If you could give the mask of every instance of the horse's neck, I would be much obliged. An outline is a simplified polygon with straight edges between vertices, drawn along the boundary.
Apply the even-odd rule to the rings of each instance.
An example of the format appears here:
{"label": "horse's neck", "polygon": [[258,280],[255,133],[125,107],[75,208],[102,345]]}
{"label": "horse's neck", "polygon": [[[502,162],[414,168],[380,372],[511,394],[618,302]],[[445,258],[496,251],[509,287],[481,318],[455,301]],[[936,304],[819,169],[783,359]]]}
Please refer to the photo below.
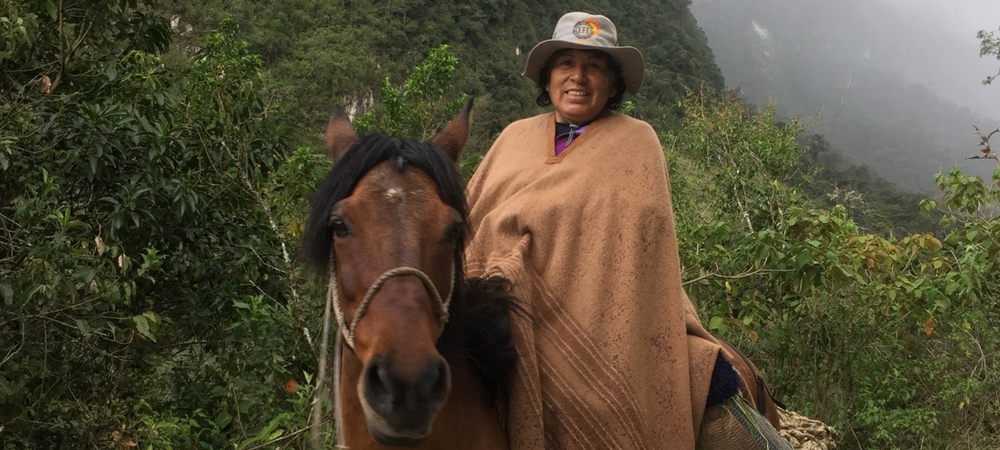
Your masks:
{"label": "horse's neck", "polygon": [[[429,450],[434,449],[509,450],[507,434],[500,425],[499,416],[496,406],[487,391],[466,361],[449,358],[448,362],[451,372],[452,389],[441,411],[436,417],[431,436],[418,449]],[[358,394],[357,388],[362,369],[360,362],[346,347],[342,353],[340,389],[343,422],[344,444],[352,450],[385,450],[393,448],[377,444],[370,437]]]}

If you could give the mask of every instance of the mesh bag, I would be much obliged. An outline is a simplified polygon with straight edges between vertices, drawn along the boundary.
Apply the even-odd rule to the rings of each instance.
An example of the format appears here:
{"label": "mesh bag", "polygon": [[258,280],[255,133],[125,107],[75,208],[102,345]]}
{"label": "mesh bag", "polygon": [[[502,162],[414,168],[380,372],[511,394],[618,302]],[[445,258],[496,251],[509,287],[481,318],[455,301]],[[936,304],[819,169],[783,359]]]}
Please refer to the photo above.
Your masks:
{"label": "mesh bag", "polygon": [[696,447],[697,450],[792,450],[790,446],[771,425],[766,418],[762,415],[740,395],[736,395],[716,405],[706,408]]}

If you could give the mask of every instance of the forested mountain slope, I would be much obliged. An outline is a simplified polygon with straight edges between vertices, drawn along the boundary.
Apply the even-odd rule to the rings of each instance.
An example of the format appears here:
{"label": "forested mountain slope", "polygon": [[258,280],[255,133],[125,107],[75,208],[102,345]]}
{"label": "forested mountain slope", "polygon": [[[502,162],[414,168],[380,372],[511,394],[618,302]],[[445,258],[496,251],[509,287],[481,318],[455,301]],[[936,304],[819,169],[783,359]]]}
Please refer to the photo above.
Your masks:
{"label": "forested mountain slope", "polygon": [[521,1],[517,0],[439,1],[417,0],[327,2],[319,0],[261,1],[239,0],[181,0],[163,5],[164,11],[176,16],[179,29],[192,28],[182,36],[190,45],[225,17],[233,17],[253,52],[262,54],[271,89],[282,98],[280,118],[297,130],[300,144],[319,134],[333,103],[348,104],[363,112],[373,105],[384,77],[399,85],[409,69],[421,61],[431,49],[445,43],[460,60],[453,83],[456,91],[476,96],[476,118],[471,153],[484,151],[496,134],[512,120],[540,111],[533,101],[537,93],[530,81],[520,75],[528,53],[534,44],[550,37],[553,25],[564,12],[579,10],[605,14],[617,24],[621,44],[639,47],[646,61],[646,82],[635,99],[637,114],[659,128],[676,125],[674,106],[686,88],[721,88],[723,80],[704,38],[688,8],[688,0],[659,0]]}

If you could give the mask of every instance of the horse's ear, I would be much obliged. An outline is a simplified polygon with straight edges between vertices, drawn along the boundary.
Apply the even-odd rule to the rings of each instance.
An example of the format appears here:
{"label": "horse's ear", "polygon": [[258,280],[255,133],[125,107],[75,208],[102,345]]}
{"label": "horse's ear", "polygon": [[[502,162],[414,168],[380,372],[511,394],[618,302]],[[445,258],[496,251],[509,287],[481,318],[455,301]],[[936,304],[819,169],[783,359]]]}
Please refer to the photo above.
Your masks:
{"label": "horse's ear", "polygon": [[457,163],[467,141],[471,116],[471,110],[473,102],[473,98],[469,97],[457,117],[450,122],[446,127],[433,138],[432,142],[440,148],[451,158],[453,162]]}
{"label": "horse's ear", "polygon": [[327,147],[330,155],[336,163],[358,140],[358,136],[354,131],[349,118],[345,112],[339,105],[335,105],[328,127],[326,134]]}

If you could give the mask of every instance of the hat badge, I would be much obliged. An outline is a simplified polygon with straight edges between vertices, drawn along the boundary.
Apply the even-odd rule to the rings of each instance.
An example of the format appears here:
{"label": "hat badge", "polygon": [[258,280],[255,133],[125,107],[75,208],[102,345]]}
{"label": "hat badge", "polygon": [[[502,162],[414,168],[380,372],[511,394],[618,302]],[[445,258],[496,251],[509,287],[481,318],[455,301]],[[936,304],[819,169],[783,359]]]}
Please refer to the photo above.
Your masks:
{"label": "hat badge", "polygon": [[595,18],[590,18],[576,23],[573,28],[573,35],[579,39],[589,39],[595,36],[599,33],[600,28]]}

